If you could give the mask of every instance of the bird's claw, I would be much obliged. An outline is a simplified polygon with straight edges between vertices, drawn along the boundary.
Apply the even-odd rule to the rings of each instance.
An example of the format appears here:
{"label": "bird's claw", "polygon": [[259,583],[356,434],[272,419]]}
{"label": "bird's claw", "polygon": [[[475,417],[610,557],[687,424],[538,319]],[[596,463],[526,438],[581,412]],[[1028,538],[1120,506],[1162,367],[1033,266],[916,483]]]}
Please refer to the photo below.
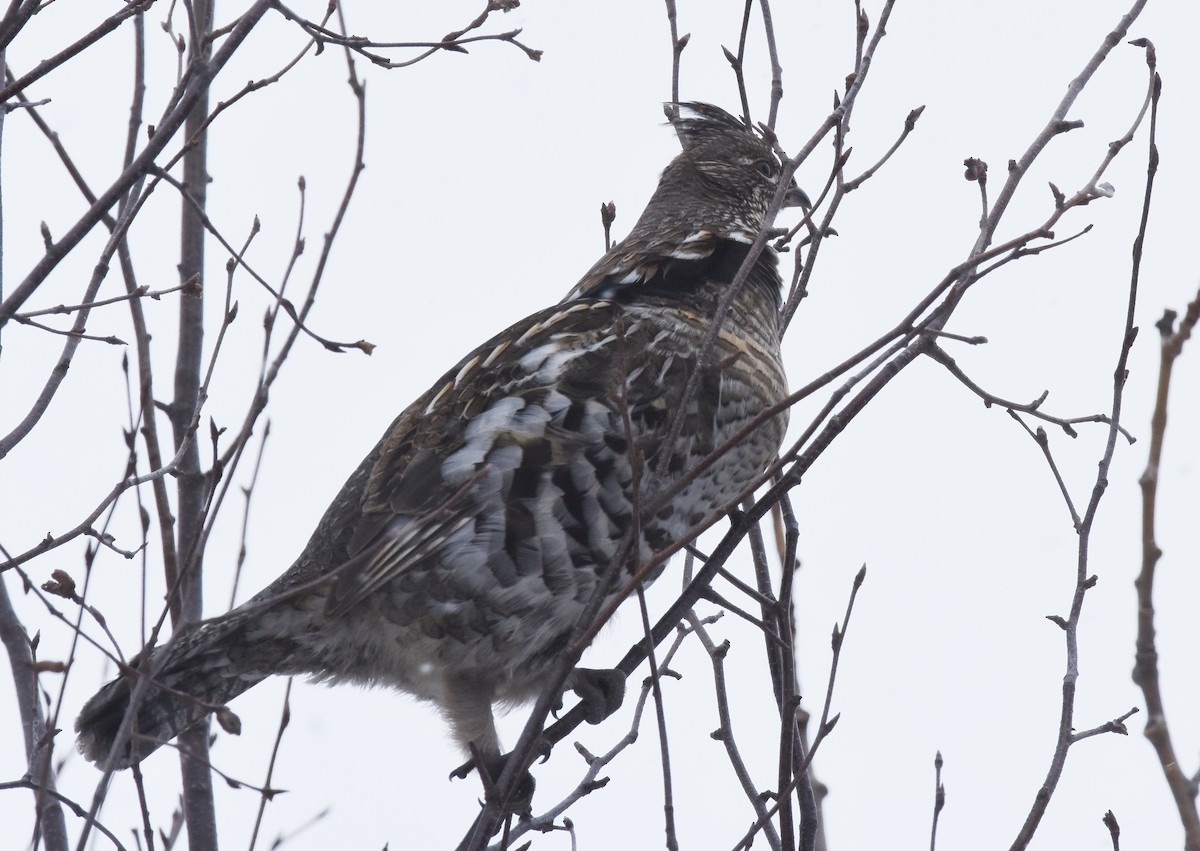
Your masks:
{"label": "bird's claw", "polygon": [[576,668],[570,673],[566,686],[580,698],[586,721],[594,725],[601,723],[622,706],[626,684],[625,676],[619,669],[598,669]]}

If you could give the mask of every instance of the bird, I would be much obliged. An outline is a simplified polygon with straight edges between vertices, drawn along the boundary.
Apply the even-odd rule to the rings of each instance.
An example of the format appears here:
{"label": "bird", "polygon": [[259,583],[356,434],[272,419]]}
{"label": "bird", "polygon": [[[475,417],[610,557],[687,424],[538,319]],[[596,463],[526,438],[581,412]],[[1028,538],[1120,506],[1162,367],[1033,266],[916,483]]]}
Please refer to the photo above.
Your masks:
{"label": "bird", "polygon": [[[102,768],[126,769],[207,716],[270,675],[306,675],[319,682],[387,685],[439,706],[460,746],[488,766],[503,765],[493,709],[535,700],[595,593],[611,602],[640,566],[681,542],[697,524],[735,506],[777,455],[786,429],[786,382],[780,350],[781,281],[774,249],[763,245],[739,288],[730,288],[766,223],[778,191],[784,206],[810,206],[806,196],[784,172],[769,134],[709,103],[667,104],[682,151],[664,168],[654,194],[627,237],[610,248],[561,301],[517,322],[471,351],[397,417],[334,498],[295,563],[261,592],[223,616],[181,627],[170,641],[135,658],[85,703],[75,723],[78,751]],[[719,312],[723,317],[708,350],[704,344]]]}

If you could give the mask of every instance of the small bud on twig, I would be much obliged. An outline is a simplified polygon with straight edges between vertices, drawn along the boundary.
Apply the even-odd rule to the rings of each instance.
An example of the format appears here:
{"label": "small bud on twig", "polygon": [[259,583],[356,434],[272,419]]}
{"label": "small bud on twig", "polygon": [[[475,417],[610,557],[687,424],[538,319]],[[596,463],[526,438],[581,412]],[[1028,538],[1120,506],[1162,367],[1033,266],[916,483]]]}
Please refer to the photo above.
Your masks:
{"label": "small bud on twig", "polygon": [[978,158],[970,157],[963,161],[966,168],[964,175],[965,179],[971,182],[976,182],[985,183],[987,176],[988,166],[986,162]]}

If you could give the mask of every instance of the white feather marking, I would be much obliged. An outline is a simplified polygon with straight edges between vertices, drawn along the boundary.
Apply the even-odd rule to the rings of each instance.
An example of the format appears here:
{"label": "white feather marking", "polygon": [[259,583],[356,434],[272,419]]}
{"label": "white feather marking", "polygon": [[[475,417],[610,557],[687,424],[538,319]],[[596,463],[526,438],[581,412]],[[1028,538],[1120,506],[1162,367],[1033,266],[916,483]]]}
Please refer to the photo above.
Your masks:
{"label": "white feather marking", "polygon": [[558,338],[529,351],[520,361],[520,365],[532,376],[536,375],[539,382],[553,384],[558,380],[567,365],[573,360],[609,345],[617,338],[613,334],[593,341],[590,345],[568,347]]}
{"label": "white feather marking", "polygon": [[455,377],[452,386],[457,387],[465,376],[479,363],[479,357],[477,356],[470,359],[462,368]]}
{"label": "white feather marking", "polygon": [[709,248],[698,250],[690,251],[677,248],[670,252],[669,256],[674,259],[685,260],[697,260],[706,258],[712,255],[712,250]]}
{"label": "white feather marking", "polygon": [[429,415],[434,409],[439,402],[453,386],[453,385],[447,382],[435,396],[424,410],[423,415]]}
{"label": "white feather marking", "polygon": [[549,383],[557,381],[567,363],[588,351],[584,349],[566,348],[560,341],[551,341],[532,349],[521,358],[520,365],[529,375],[537,374],[540,379]]}
{"label": "white feather marking", "polygon": [[543,327],[543,323],[535,323],[514,342],[518,346],[523,345],[530,337],[541,331]]}
{"label": "white feather marking", "polygon": [[488,356],[481,364],[484,368],[490,367],[494,360],[510,346],[510,341],[506,340],[497,345]]}
{"label": "white feather marking", "polygon": [[587,304],[575,304],[550,316],[541,322],[534,325],[515,341],[517,345],[521,345],[528,341],[532,336],[544,332],[565,319],[570,315],[581,310],[589,309],[591,305]]}
{"label": "white feather marking", "polygon": [[482,436],[489,439],[494,433],[507,427],[513,422],[517,413],[527,404],[523,398],[515,396],[509,396],[499,399],[471,420],[466,429],[465,433],[468,443]]}
{"label": "white feather marking", "polygon": [[516,414],[526,405],[524,399],[509,396],[498,400],[469,422],[466,429],[464,445],[443,461],[442,472],[446,481],[456,483],[472,476],[492,447],[496,434],[510,427],[516,418]]}

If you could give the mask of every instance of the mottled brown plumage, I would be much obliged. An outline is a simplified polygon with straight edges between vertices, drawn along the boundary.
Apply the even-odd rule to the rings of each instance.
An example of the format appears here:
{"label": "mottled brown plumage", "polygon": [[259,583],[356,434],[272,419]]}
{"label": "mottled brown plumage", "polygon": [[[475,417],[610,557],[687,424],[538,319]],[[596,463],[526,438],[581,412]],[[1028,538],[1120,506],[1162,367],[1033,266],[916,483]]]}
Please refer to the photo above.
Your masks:
{"label": "mottled brown plumage", "polygon": [[[648,506],[787,390],[777,340],[780,284],[773,252],[765,248],[730,306],[712,354],[702,361],[699,350],[716,309],[760,229],[779,182],[780,164],[761,136],[714,106],[686,103],[673,123],[683,146],[632,232],[597,263],[562,302],[522,320],[474,350],[398,417],[335,498],[299,558],[287,572],[242,607],[184,632],[148,660],[151,681],[137,709],[134,737],[112,755],[116,766],[130,765],[266,676],[281,674],[393,686],[439,704],[463,746],[472,742],[486,758],[500,755],[492,714],[493,702],[524,702],[535,697],[624,538],[636,528],[633,554],[603,593],[613,595],[634,569],[706,517],[726,509],[777,453],[787,417],[773,416],[688,483],[661,508],[634,521],[634,506]],[[76,723],[81,752],[97,763],[107,758],[129,704],[135,673],[106,684],[84,707]],[[666,445],[673,418],[683,410],[679,439]],[[698,371],[697,392],[685,400],[684,389]],[[805,201],[793,184],[786,200]]]}

